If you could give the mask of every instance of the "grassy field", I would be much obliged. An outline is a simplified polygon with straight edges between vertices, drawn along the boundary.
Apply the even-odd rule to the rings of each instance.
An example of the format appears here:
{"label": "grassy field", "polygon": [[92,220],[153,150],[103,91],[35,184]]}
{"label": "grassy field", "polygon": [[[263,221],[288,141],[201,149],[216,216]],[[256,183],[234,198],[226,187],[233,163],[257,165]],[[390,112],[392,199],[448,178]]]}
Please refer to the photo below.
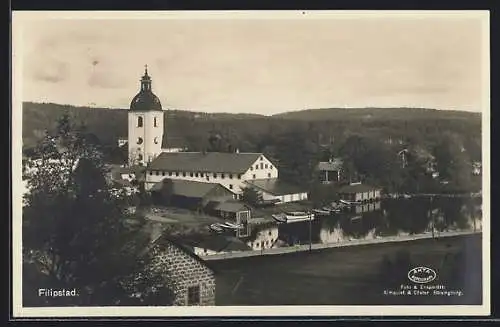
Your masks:
{"label": "grassy field", "polygon": [[[482,285],[481,270],[481,234],[440,239],[421,240],[409,242],[330,249],[320,251],[217,261],[210,262],[216,271],[217,278],[216,305],[349,305],[448,304],[481,304]],[[411,284],[406,275],[410,269],[419,266],[432,267],[437,273],[437,278],[432,284],[445,286],[447,290],[459,290],[463,292],[463,296],[396,296],[384,295],[384,290],[399,290],[401,284]]]}

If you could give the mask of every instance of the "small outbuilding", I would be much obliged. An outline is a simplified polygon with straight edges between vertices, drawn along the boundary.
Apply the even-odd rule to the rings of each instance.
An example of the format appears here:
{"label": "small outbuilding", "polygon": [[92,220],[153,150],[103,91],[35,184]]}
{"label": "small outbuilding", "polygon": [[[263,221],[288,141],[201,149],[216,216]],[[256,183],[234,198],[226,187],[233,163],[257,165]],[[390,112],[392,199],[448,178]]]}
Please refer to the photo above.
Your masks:
{"label": "small outbuilding", "polygon": [[381,199],[381,188],[372,186],[366,184],[358,183],[351,183],[351,184],[341,187],[338,192],[341,200],[349,201],[362,202],[373,201]]}

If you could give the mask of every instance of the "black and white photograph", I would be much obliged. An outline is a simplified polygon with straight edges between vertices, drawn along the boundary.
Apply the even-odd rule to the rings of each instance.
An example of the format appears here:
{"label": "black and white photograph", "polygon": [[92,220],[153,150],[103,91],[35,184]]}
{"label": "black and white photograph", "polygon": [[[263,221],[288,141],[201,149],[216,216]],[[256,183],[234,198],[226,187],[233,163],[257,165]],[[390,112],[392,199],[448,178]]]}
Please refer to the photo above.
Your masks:
{"label": "black and white photograph", "polygon": [[39,12],[12,12],[12,76],[13,312],[17,317],[136,316],[271,316],[490,315],[489,272],[490,211],[489,150],[489,17],[487,11],[334,11],[78,12]]}

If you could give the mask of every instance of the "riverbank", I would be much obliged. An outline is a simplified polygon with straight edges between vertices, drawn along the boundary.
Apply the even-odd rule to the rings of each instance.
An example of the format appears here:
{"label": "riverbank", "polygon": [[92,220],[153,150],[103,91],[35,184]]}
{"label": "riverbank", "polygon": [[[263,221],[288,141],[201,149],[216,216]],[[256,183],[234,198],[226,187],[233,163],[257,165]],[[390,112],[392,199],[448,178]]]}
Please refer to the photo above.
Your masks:
{"label": "riverbank", "polygon": [[220,260],[225,260],[248,257],[276,255],[321,250],[326,249],[365,245],[402,242],[407,242],[419,240],[436,238],[434,239],[479,234],[481,234],[481,231],[452,231],[448,232],[435,233],[434,235],[430,232],[424,234],[384,237],[365,240],[354,240],[336,243],[322,244],[306,244],[294,246],[251,251],[235,252],[216,254],[202,257],[205,261]]}

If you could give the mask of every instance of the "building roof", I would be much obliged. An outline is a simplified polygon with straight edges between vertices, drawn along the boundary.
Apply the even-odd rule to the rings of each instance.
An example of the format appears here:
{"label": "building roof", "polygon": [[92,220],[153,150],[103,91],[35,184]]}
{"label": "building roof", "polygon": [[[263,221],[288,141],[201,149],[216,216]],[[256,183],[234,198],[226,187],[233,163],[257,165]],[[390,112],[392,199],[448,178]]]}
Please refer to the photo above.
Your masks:
{"label": "building roof", "polygon": [[343,161],[340,159],[332,159],[334,160],[323,162],[319,162],[318,165],[318,169],[321,171],[337,171],[341,169],[343,164]]}
{"label": "building roof", "polygon": [[284,182],[276,178],[272,178],[268,179],[259,179],[246,181],[246,183],[253,187],[257,188],[273,195],[283,195],[300,193],[305,192],[305,190],[295,185]]}
{"label": "building roof", "polygon": [[215,210],[218,210],[226,212],[233,212],[248,211],[249,209],[245,204],[238,201],[225,201],[215,206]]}
{"label": "building roof", "polygon": [[202,198],[206,196],[212,190],[217,187],[223,187],[219,184],[215,183],[209,183],[194,181],[180,180],[164,178],[161,182],[157,183],[152,187],[151,191],[160,191],[168,182],[172,182],[172,193],[175,195],[188,197],[195,198]]}
{"label": "building roof", "polygon": [[371,186],[364,184],[359,183],[355,184],[352,184],[341,187],[338,192],[341,193],[362,193],[376,190],[380,190],[380,188],[378,187]]}
{"label": "building roof", "polygon": [[262,154],[260,153],[232,153],[210,152],[206,153],[198,152],[179,152],[175,153],[162,153],[149,164],[148,170],[182,171],[195,172],[237,173],[245,173],[249,168]]}
{"label": "building roof", "polygon": [[180,250],[185,254],[189,256],[203,265],[212,271],[214,271],[214,268],[204,260],[195,254],[190,247],[171,236],[170,236],[164,234],[152,241],[152,245],[159,246],[161,248],[168,244]]}
{"label": "building roof", "polygon": [[141,80],[141,89],[139,93],[135,96],[131,102],[130,107],[130,111],[162,111],[162,107],[159,98],[152,92],[151,87],[151,79],[148,73],[146,67],[145,73]]}

